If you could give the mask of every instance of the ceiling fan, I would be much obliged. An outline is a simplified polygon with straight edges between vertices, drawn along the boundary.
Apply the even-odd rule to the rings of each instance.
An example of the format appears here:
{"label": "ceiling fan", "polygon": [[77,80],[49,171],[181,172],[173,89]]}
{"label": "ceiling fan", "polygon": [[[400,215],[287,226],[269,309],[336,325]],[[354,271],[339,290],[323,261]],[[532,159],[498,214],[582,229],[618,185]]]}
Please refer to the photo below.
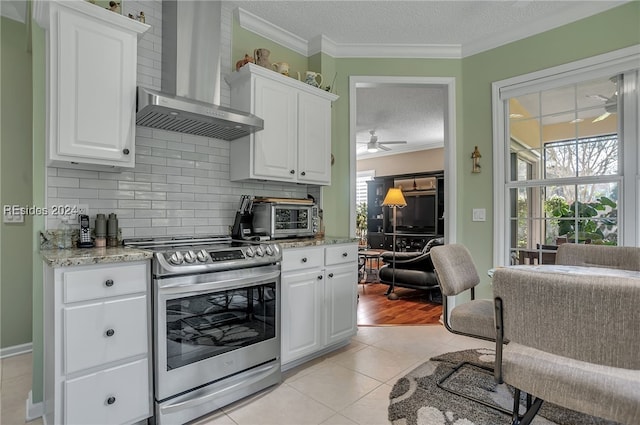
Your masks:
{"label": "ceiling fan", "polygon": [[600,100],[604,102],[605,112],[593,120],[592,123],[596,123],[597,122],[602,121],[607,118],[612,114],[617,112],[617,101],[618,95],[617,90],[611,97],[607,97],[599,94],[593,95],[588,95],[588,97]]}
{"label": "ceiling fan", "polygon": [[607,118],[612,114],[617,113],[618,96],[618,92],[617,88],[618,84],[618,76],[612,76],[609,81],[614,84],[615,88],[613,94],[609,97],[599,94],[586,95],[587,97],[599,100],[604,102],[604,106],[605,112],[600,115],[591,122],[594,123],[605,120]]}
{"label": "ceiling fan", "polygon": [[382,142],[378,141],[378,137],[375,133],[375,130],[370,130],[371,137],[369,141],[357,142],[359,144],[367,144],[367,152],[374,153],[380,150],[389,151],[392,149],[384,145],[391,144],[406,144],[406,141],[388,141]]}

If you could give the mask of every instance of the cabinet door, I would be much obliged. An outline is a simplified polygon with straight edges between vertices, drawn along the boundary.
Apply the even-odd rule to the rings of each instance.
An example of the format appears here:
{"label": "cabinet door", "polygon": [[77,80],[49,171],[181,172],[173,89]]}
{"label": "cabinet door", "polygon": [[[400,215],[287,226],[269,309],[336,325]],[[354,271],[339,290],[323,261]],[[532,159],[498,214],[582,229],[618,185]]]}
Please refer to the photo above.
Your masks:
{"label": "cabinet door", "polygon": [[331,181],[331,105],[329,101],[307,93],[299,93],[298,102],[298,138],[299,144],[298,149],[298,166],[297,177],[300,182],[323,184],[329,185]]}
{"label": "cabinet door", "polygon": [[77,378],[68,380],[64,384],[64,406],[65,418],[64,423],[81,425],[96,424],[119,424],[132,423],[150,416],[151,412],[149,376],[149,368],[147,358]]}
{"label": "cabinet door", "polygon": [[56,27],[51,32],[52,55],[51,78],[51,101],[50,106],[51,132],[50,159],[134,167],[134,149],[135,127],[134,123],[137,51],[137,34],[115,30],[112,26],[73,11],[60,8]]}
{"label": "cabinet door", "polygon": [[264,129],[254,134],[253,152],[254,166],[254,175],[258,177],[272,177],[294,181],[297,174],[296,159],[297,145],[296,132],[297,124],[296,120],[297,114],[296,110],[297,96],[295,89],[270,80],[255,77],[255,94],[254,114],[262,118],[265,124]]}
{"label": "cabinet door", "polygon": [[135,297],[85,304],[64,308],[64,332],[65,370],[67,374],[132,356],[148,353],[147,324],[147,300],[145,294]]}
{"label": "cabinet door", "polygon": [[317,351],[322,348],[323,344],[321,331],[322,327],[322,310],[324,290],[324,277],[321,269],[312,269],[311,271],[282,274],[282,311],[281,315],[282,331],[282,349],[281,358],[283,364]]}
{"label": "cabinet door", "polygon": [[340,266],[327,267],[326,271],[325,292],[326,312],[325,316],[326,330],[326,344],[330,345],[356,334],[357,286],[358,279],[357,276],[357,262],[354,260],[353,264]]}

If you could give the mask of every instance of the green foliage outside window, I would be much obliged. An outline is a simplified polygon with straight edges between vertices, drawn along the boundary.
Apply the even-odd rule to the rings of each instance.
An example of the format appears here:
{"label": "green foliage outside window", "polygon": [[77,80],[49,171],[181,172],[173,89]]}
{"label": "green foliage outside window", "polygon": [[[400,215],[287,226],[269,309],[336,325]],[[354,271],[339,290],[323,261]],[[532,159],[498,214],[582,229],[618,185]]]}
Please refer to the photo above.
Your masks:
{"label": "green foliage outside window", "polygon": [[553,196],[545,201],[544,206],[546,213],[558,219],[551,223],[558,227],[558,235],[567,237],[568,241],[574,241],[583,242],[589,240],[594,243],[617,245],[617,203],[605,196],[598,197],[592,202],[575,202],[570,204],[563,198],[559,196]]}

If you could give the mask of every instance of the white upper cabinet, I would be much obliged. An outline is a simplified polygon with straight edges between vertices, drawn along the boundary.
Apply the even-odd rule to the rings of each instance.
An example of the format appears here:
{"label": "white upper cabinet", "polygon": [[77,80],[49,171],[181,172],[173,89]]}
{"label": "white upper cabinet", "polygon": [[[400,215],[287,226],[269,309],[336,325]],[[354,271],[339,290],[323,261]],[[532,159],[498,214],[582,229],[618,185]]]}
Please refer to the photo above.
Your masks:
{"label": "white upper cabinet", "polygon": [[135,124],[137,45],[138,37],[147,30],[149,26],[81,0],[65,1],[36,2],[35,15],[38,22],[47,32],[47,73],[48,165],[81,167],[88,164],[94,167],[135,167]]}
{"label": "white upper cabinet", "polygon": [[253,64],[247,64],[228,78],[231,89],[231,97],[232,107],[252,113],[264,120],[264,129],[244,138],[233,141],[230,146],[231,181],[254,180],[284,181],[308,184],[329,185],[331,181],[331,104],[338,96]]}

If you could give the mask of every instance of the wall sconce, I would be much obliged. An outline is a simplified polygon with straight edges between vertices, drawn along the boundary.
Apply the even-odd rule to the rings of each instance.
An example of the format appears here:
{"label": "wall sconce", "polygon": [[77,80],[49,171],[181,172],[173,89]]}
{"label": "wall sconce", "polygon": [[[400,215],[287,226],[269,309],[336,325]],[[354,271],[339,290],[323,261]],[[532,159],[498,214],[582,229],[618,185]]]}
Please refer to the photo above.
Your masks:
{"label": "wall sconce", "polygon": [[479,158],[481,158],[481,155],[479,151],[477,146],[475,146],[475,148],[471,156],[473,164],[472,171],[472,173],[480,173],[481,169],[479,162]]}

